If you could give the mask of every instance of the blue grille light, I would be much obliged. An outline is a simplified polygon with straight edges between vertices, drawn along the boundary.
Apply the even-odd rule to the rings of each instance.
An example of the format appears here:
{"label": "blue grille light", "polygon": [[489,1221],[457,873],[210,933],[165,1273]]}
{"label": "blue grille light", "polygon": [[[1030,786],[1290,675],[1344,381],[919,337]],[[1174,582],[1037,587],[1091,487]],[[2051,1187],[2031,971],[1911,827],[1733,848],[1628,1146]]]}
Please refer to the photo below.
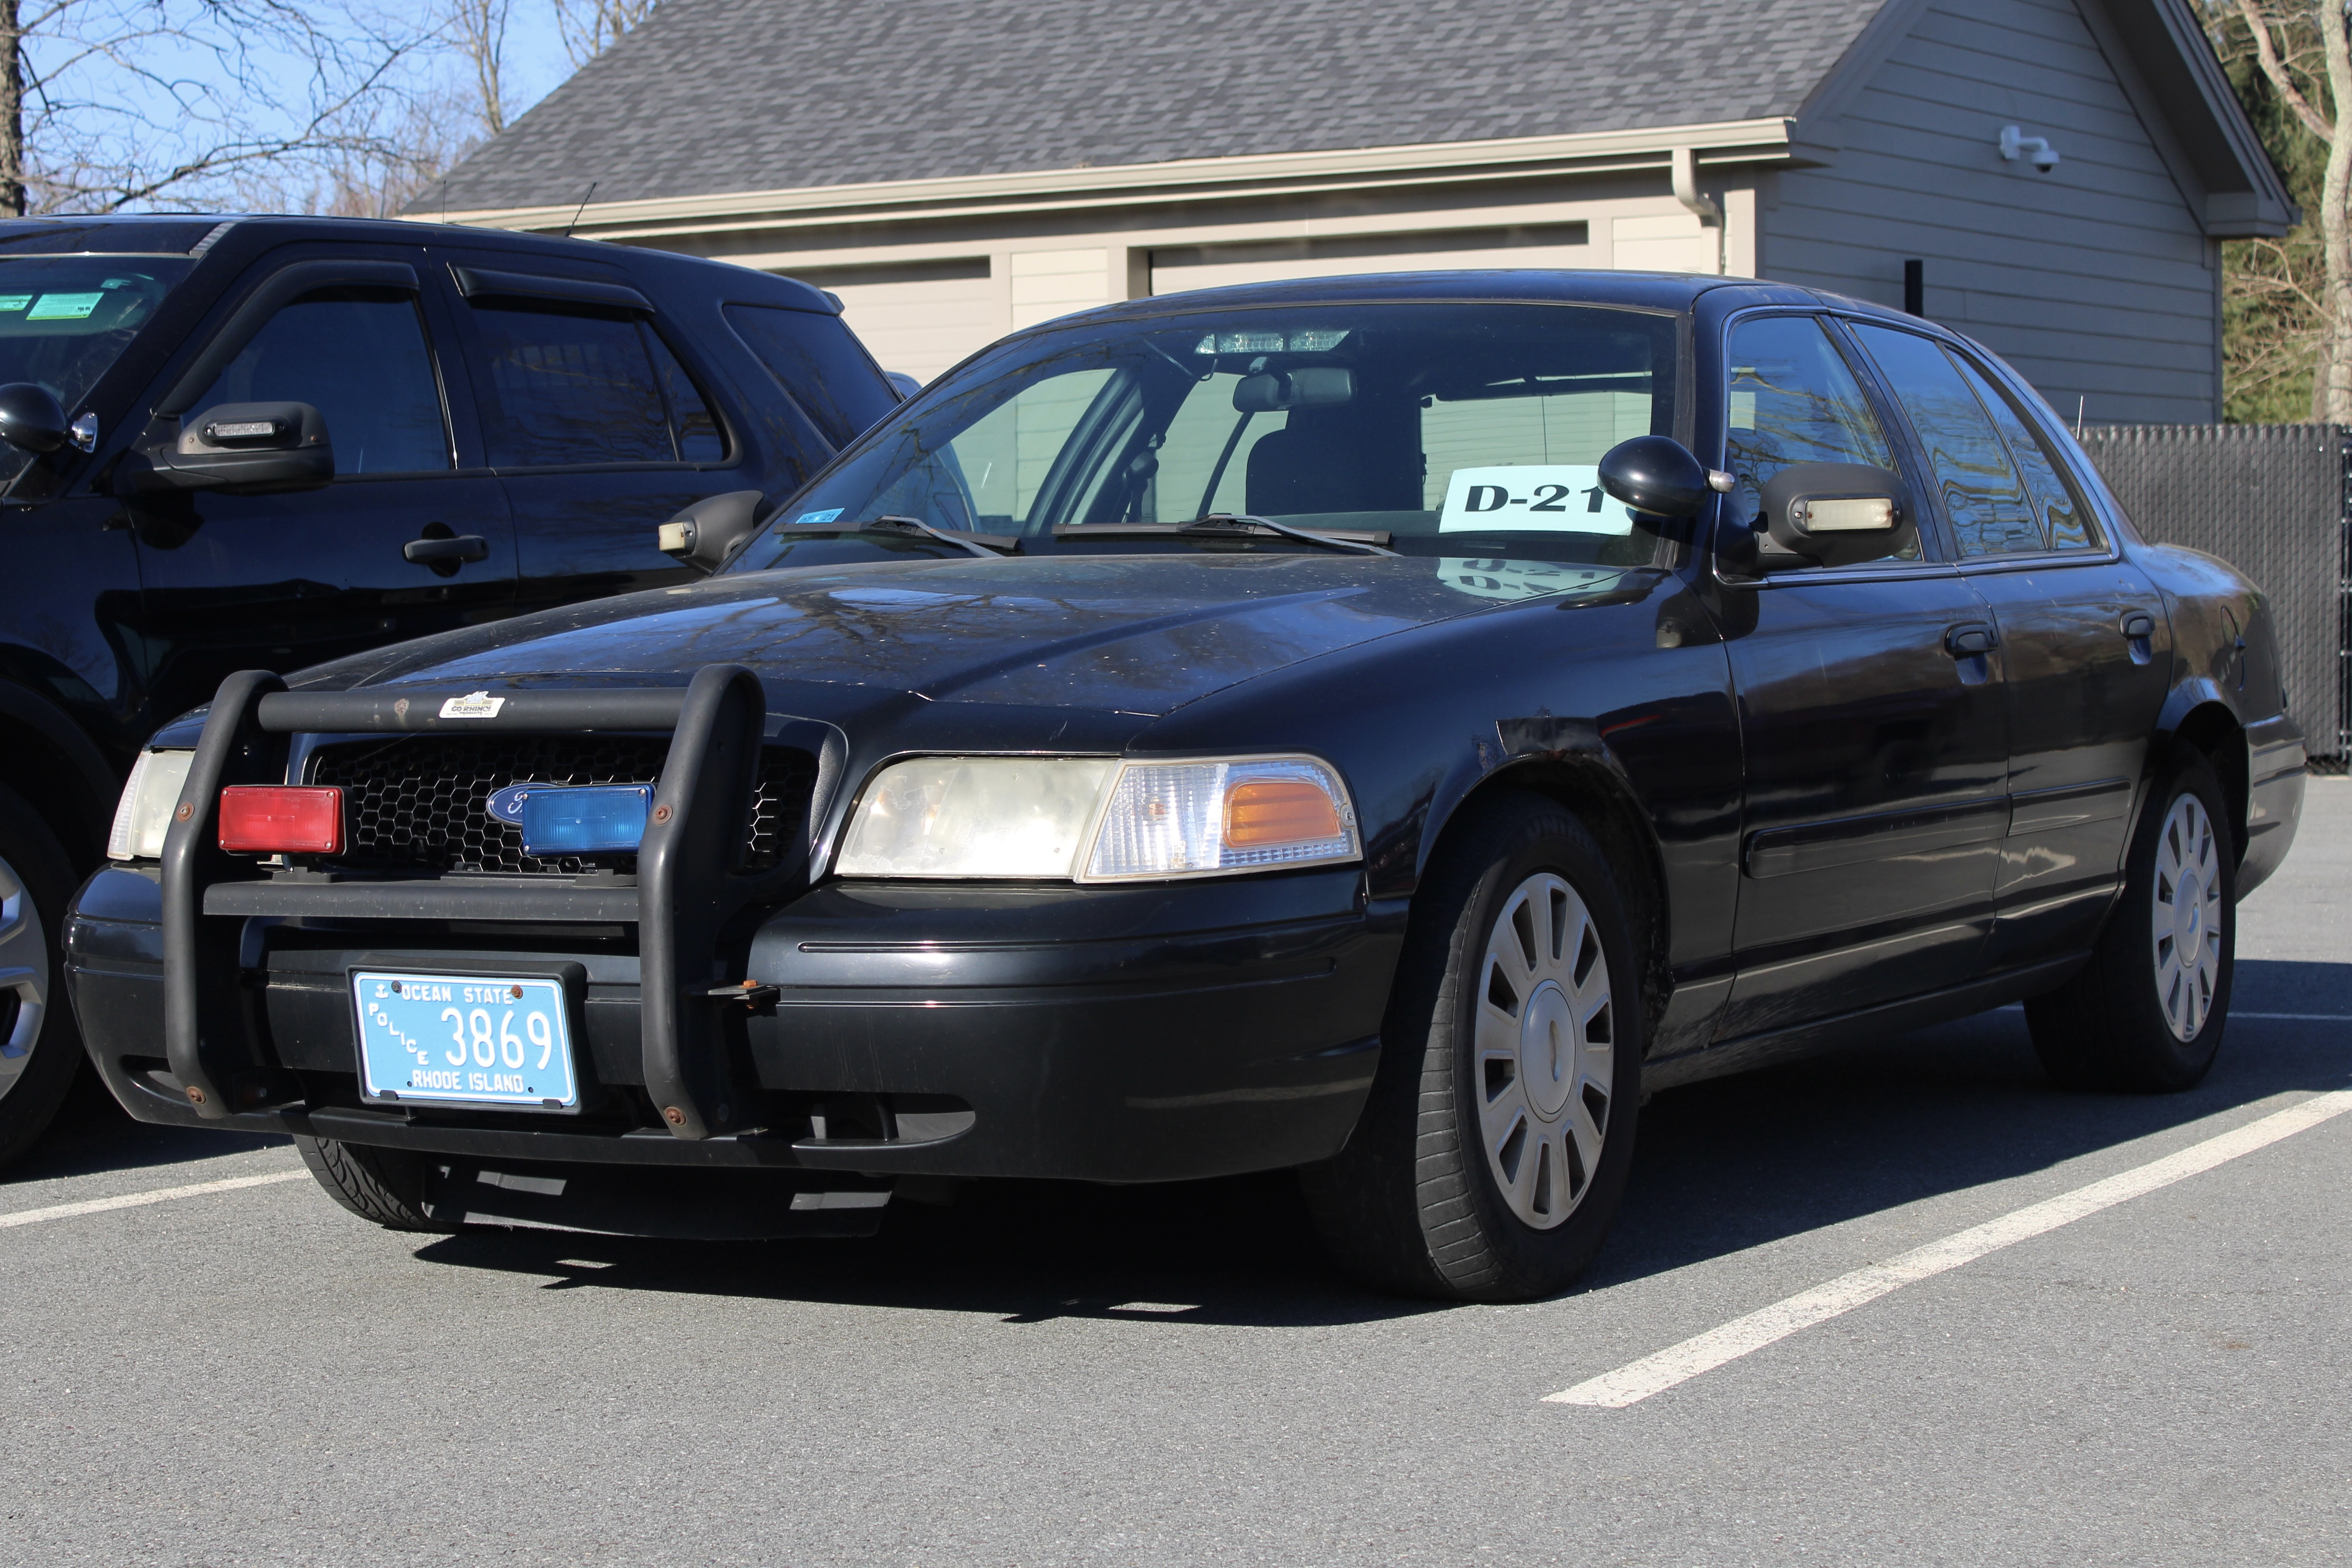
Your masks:
{"label": "blue grille light", "polygon": [[643,837],[648,816],[651,788],[643,784],[575,787],[532,787],[522,795],[520,823],[524,854],[544,856],[636,850]]}

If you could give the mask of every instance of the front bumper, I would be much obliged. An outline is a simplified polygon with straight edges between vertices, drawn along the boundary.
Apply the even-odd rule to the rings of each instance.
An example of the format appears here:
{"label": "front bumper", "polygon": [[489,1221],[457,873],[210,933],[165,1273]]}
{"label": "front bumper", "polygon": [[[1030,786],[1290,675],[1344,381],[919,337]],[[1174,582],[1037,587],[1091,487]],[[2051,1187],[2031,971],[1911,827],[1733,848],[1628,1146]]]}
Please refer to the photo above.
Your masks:
{"label": "front bumper", "polygon": [[[1139,1182],[1201,1177],[1304,1163],[1336,1152],[1356,1121],[1376,1065],[1378,1031],[1402,935],[1401,916],[1367,909],[1355,868],[1147,886],[829,883],[803,892],[758,920],[732,978],[777,987],[772,1005],[730,1008],[719,1031],[737,1082],[757,1100],[740,1131],[695,1139],[673,1136],[646,1090],[637,927],[632,922],[502,920],[498,889],[483,887],[479,919],[466,919],[467,889],[449,887],[432,912],[394,919],[279,913],[205,917],[233,929],[235,984],[208,1025],[251,1058],[263,1101],[207,1118],[192,1106],[166,1056],[163,887],[153,869],[112,868],[95,874],[79,892],[68,927],[68,984],[92,1058],[117,1098],[142,1121],[298,1133],[478,1159]],[[573,963],[583,979],[583,1071],[603,1095],[580,1116],[361,1105],[348,971],[358,966],[536,972]],[[331,887],[282,889],[279,909],[335,906]]]}

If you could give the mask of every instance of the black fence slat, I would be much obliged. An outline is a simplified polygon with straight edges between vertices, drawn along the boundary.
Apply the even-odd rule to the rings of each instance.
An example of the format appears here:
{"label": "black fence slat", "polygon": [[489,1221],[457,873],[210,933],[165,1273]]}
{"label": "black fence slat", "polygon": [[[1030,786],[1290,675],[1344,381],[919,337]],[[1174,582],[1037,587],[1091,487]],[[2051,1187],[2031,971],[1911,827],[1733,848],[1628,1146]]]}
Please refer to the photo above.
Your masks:
{"label": "black fence slat", "polygon": [[2275,426],[2113,426],[2084,428],[2079,440],[2140,532],[2153,542],[2186,546],[2219,556],[2247,574],[2270,595],[2274,613],[2290,713],[2304,730],[2314,758],[2345,758],[2352,745],[2352,536],[2346,524],[2352,504],[2352,426],[2308,424]]}

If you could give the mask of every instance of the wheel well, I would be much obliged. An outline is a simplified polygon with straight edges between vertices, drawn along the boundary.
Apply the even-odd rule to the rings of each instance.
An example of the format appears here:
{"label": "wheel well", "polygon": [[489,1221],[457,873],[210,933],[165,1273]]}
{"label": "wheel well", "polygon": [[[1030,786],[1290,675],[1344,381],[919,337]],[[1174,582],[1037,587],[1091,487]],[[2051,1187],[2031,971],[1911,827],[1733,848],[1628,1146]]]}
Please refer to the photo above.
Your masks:
{"label": "wheel well", "polygon": [[1486,778],[1455,806],[1439,837],[1462,817],[1463,807],[1496,790],[1515,790],[1549,798],[1578,816],[1593,833],[1627,901],[1635,941],[1643,955],[1643,1016],[1654,1027],[1672,984],[1663,864],[1644,812],[1618,775],[1601,763],[1571,757],[1532,760],[1507,766]]}
{"label": "wheel well", "polygon": [[91,869],[104,855],[103,812],[110,814],[111,801],[102,803],[94,810],[89,799],[83,770],[35,727],[0,716],[0,753],[9,760],[0,770],[0,783],[24,798],[59,837],[59,842],[77,877]]}
{"label": "wheel well", "polygon": [[2226,707],[2217,702],[2206,702],[2192,710],[2175,728],[2175,742],[2201,752],[2212,766],[2230,809],[2230,825],[2236,855],[2242,859],[2247,847],[2250,799],[2247,752],[2241,725]]}

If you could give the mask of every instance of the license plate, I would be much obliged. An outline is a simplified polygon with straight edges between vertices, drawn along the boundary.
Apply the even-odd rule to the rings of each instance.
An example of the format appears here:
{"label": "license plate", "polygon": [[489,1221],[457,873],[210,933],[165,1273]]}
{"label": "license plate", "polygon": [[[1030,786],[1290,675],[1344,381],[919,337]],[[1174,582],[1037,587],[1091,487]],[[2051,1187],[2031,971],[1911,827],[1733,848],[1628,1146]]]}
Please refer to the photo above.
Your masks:
{"label": "license plate", "polygon": [[546,1110],[577,1110],[579,1100],[562,983],[551,978],[354,971],[352,979],[359,1024],[363,1095],[367,1100],[508,1106]]}

